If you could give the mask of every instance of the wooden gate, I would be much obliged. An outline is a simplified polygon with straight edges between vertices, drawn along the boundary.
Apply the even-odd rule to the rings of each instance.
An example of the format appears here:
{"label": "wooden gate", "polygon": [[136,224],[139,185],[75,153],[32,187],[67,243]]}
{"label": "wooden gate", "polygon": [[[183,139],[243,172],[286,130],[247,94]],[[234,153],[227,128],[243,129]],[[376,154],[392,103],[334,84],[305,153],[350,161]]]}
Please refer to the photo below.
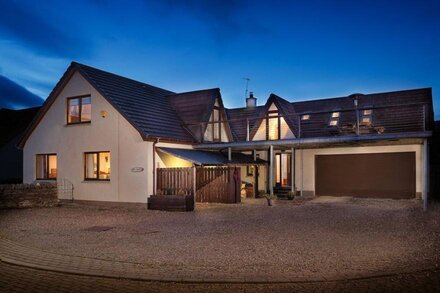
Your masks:
{"label": "wooden gate", "polygon": [[241,187],[240,168],[234,167],[196,167],[196,201],[199,202],[224,203],[235,203],[240,202],[240,189]]}
{"label": "wooden gate", "polygon": [[[194,194],[194,184],[196,189],[196,202],[221,203],[236,203],[240,202],[241,174],[239,167],[194,167],[190,168],[157,168],[157,191],[158,195],[185,195]],[[194,171],[196,176],[194,183]]]}

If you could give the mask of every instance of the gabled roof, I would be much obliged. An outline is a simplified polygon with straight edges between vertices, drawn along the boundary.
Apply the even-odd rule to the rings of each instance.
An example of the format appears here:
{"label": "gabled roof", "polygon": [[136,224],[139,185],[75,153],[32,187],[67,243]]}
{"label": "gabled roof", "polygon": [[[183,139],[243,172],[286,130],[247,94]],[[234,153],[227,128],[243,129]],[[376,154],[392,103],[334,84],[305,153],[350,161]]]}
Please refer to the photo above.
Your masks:
{"label": "gabled roof", "polygon": [[250,129],[253,129],[257,121],[254,117],[260,117],[261,115],[260,113],[265,110],[265,106],[256,106],[258,107],[227,109],[226,108],[226,112],[228,117],[229,123],[235,141],[242,141],[246,140],[247,136],[247,118],[249,122]]}
{"label": "gabled roof", "polygon": [[296,122],[296,117],[294,116],[296,113],[294,107],[291,103],[284,99],[272,93],[267,101],[265,105],[258,114],[255,124],[250,129],[250,140],[252,140],[254,136],[257,132],[262,122],[266,120],[263,119],[267,114],[271,105],[274,104],[277,108],[280,115],[284,116],[286,122],[292,132],[297,136],[296,129],[297,129]]}
{"label": "gabled roof", "polygon": [[208,89],[188,92],[173,94],[168,96],[170,104],[182,122],[184,126],[193,136],[196,140],[200,141],[206,128],[206,125],[201,126],[200,122],[208,122],[215,103],[216,98],[220,97],[220,89],[216,88]]}
{"label": "gabled roof", "polygon": [[[195,139],[202,142],[202,137],[205,131],[212,112],[215,105],[216,100],[218,101],[223,117],[227,118],[227,114],[224,107],[219,88],[208,89],[174,94],[168,96],[171,105],[183,123],[185,128],[191,133]],[[227,122],[225,124],[228,132],[230,132]]]}
{"label": "gabled roof", "polygon": [[272,93],[265,105],[252,108],[225,109],[223,105],[220,90],[216,88],[182,93],[176,93],[78,63],[72,62],[51,93],[29,126],[20,142],[18,147],[23,147],[28,138],[73,75],[78,72],[138,131],[144,140],[154,140],[158,138],[162,141],[189,143],[194,143],[201,141],[217,98],[223,114],[227,119],[227,131],[230,138],[236,141],[246,140],[247,132],[247,119],[251,130],[249,136],[251,140],[257,131],[271,104],[274,103],[281,115],[285,116],[285,120],[292,132],[298,137],[298,121],[301,114],[312,113],[310,120],[301,122],[301,137],[313,137],[335,135],[335,128],[329,129],[328,124],[329,114],[333,111],[341,111],[340,125],[351,125],[356,122],[353,106],[353,98],[357,97],[359,109],[371,107],[382,109],[374,110],[373,123],[383,128],[387,132],[411,132],[424,131],[430,128],[433,122],[432,89],[428,88],[362,95],[356,94],[345,97],[297,102],[290,102]]}
{"label": "gabled roof", "polygon": [[191,143],[195,141],[190,134],[181,126],[182,122],[179,118],[169,102],[168,98],[173,92],[111,73],[78,63],[73,61],[46,100],[37,116],[27,130],[18,146],[23,147],[27,139],[33,130],[38,124],[59,94],[75,72],[79,73],[137,130],[145,140],[160,138],[166,140]]}

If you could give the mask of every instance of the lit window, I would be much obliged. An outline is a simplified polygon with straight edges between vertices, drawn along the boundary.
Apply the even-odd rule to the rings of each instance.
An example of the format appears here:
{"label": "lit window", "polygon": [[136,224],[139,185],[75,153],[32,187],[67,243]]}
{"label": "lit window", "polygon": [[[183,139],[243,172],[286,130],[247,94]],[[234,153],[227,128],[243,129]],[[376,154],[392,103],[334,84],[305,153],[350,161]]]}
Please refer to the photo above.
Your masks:
{"label": "lit window", "polygon": [[368,115],[372,115],[372,110],[370,109],[365,110],[363,111],[363,115],[368,116]]}
{"label": "lit window", "polygon": [[367,124],[371,123],[371,117],[363,117],[362,119],[362,123],[369,123]]}
{"label": "lit window", "polygon": [[213,141],[220,141],[221,139],[221,121],[220,108],[217,106],[215,106],[212,114],[211,117],[213,137]]}
{"label": "lit window", "polygon": [[332,126],[337,126],[338,124],[338,120],[330,120],[329,125]]}
{"label": "lit window", "polygon": [[110,159],[110,152],[86,152],[85,155],[85,180],[110,180],[110,169],[111,171],[110,164],[111,164]]}
{"label": "lit window", "polygon": [[333,112],[331,115],[331,117],[329,122],[329,126],[337,126],[339,121],[340,113],[341,112]]}
{"label": "lit window", "polygon": [[36,156],[36,179],[39,180],[55,180],[57,177],[57,155],[55,154],[40,154]]}
{"label": "lit window", "polygon": [[362,112],[361,123],[364,124],[371,124],[372,122],[372,109],[366,109],[368,110],[363,110]]}
{"label": "lit window", "polygon": [[308,114],[304,115],[302,115],[301,119],[304,120],[309,120],[310,119],[310,115]]}
{"label": "lit window", "polygon": [[83,96],[85,97],[69,98],[67,100],[67,124],[87,123],[91,121],[91,96]]}
{"label": "lit window", "polygon": [[267,130],[268,128],[268,139],[271,140],[278,140],[279,138],[279,119],[277,110],[272,112],[269,112],[268,115],[267,121],[268,125]]}

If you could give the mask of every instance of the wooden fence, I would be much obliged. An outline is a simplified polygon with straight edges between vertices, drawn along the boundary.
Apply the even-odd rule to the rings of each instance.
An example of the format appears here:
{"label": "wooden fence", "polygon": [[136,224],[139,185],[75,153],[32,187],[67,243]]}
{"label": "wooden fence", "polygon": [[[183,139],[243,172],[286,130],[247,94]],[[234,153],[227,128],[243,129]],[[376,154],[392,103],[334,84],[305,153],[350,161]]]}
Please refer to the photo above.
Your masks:
{"label": "wooden fence", "polygon": [[194,171],[193,168],[158,168],[157,171],[157,187],[156,187],[158,195],[193,195],[194,183],[193,175]]}
{"label": "wooden fence", "polygon": [[[157,191],[158,195],[185,195],[194,194],[194,185],[196,189],[196,202],[225,203],[235,203],[240,202],[240,190],[241,186],[240,167],[195,167],[195,172],[194,168],[157,168]],[[194,172],[196,177],[194,182]]]}

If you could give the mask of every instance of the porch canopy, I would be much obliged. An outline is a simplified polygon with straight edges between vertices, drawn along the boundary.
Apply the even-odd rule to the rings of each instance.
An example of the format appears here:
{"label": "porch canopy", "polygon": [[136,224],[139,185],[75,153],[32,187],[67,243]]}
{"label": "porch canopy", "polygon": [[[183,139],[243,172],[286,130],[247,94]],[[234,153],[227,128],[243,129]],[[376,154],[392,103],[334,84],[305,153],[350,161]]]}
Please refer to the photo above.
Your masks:
{"label": "porch canopy", "polygon": [[242,153],[234,152],[231,155],[231,160],[228,160],[227,154],[224,154],[220,151],[215,151],[195,150],[172,148],[158,147],[157,150],[164,153],[177,157],[181,159],[189,161],[197,165],[211,166],[222,165],[266,165],[268,161],[258,158],[254,159],[253,155],[247,155]]}

